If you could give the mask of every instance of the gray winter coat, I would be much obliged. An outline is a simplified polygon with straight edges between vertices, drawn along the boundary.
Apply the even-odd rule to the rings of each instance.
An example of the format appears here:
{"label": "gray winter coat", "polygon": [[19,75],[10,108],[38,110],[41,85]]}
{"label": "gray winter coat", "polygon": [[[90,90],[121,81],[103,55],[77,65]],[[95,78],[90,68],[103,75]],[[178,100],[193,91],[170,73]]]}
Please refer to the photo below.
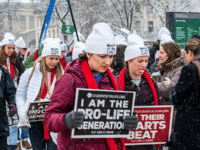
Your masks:
{"label": "gray winter coat", "polygon": [[[170,92],[175,90],[175,86],[178,81],[181,71],[181,70],[185,63],[184,57],[179,57],[181,58],[178,58],[171,62],[167,64],[167,71],[162,75],[157,78],[157,85],[159,90],[160,96],[161,96],[163,101],[168,101],[170,96]],[[163,80],[164,82],[166,77],[168,77],[171,81],[169,85],[167,86],[164,85]]]}

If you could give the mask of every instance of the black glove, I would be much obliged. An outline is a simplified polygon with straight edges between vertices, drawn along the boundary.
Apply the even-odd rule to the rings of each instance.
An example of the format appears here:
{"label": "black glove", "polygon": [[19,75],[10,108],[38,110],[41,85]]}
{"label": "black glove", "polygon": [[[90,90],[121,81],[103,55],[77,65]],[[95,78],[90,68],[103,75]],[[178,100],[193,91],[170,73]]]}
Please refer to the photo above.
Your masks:
{"label": "black glove", "polygon": [[176,137],[174,133],[171,133],[170,139],[171,140],[167,142],[165,146],[170,147],[172,147],[176,140]]}
{"label": "black glove", "polygon": [[15,115],[16,113],[17,115],[17,110],[16,106],[12,105],[7,106],[9,107],[9,117],[11,117]]}
{"label": "black glove", "polygon": [[67,128],[70,129],[76,128],[82,125],[83,123],[83,121],[84,117],[83,112],[80,112],[76,111],[78,112],[72,111],[68,113],[67,113],[64,118],[64,122]]}
{"label": "black glove", "polygon": [[134,116],[126,116],[124,120],[124,126],[126,130],[135,130],[137,128],[138,122],[138,116],[137,118],[136,113],[134,110],[133,115]]}

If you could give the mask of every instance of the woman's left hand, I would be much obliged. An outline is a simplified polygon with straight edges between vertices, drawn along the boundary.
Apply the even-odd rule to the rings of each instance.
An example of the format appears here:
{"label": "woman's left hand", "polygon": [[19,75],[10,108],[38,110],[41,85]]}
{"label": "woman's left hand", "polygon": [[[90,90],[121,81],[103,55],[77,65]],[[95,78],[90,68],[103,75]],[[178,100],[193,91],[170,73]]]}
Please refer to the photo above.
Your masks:
{"label": "woman's left hand", "polygon": [[126,116],[124,122],[124,126],[126,130],[135,130],[137,128],[138,122],[138,116],[137,118],[136,113],[134,110],[133,115],[134,116]]}
{"label": "woman's left hand", "polygon": [[164,86],[168,86],[171,82],[171,80],[167,77],[165,77],[165,81],[163,81]]}

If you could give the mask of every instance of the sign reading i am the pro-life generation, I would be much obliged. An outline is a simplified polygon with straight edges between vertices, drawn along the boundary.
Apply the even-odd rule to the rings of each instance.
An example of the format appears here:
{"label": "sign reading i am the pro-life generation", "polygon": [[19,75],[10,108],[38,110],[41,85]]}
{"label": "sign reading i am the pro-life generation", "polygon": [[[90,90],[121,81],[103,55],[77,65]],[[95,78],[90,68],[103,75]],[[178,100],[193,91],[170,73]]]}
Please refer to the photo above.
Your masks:
{"label": "sign reading i am the pro-life generation", "polygon": [[132,115],[135,99],[135,92],[129,92],[109,90],[103,90],[83,89],[77,88],[75,102],[74,111],[82,111],[84,115],[85,115],[83,124],[79,127],[72,130],[72,138],[127,138],[129,134],[129,131],[124,129],[124,120],[125,116],[129,116]]}
{"label": "sign reading i am the pro-life generation", "polygon": [[134,131],[130,131],[130,134],[128,138],[126,140],[125,138],[125,143],[127,146],[130,145],[143,145],[148,144],[146,145],[157,144],[164,144],[169,141],[171,133],[172,122],[173,112],[173,106],[165,105],[167,106],[162,105],[164,106],[135,106],[133,110],[137,112],[138,121],[138,125],[136,130]]}

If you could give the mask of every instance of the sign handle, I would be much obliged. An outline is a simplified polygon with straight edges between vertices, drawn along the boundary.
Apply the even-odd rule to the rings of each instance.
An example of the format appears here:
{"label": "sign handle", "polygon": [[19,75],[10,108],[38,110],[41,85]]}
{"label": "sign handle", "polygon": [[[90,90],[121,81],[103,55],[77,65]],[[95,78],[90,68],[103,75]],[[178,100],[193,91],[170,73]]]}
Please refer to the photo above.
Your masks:
{"label": "sign handle", "polygon": [[79,41],[79,39],[76,26],[74,19],[73,14],[71,7],[70,2],[71,1],[67,0],[68,5],[70,12],[72,20],[75,30],[77,38],[77,41]]}

